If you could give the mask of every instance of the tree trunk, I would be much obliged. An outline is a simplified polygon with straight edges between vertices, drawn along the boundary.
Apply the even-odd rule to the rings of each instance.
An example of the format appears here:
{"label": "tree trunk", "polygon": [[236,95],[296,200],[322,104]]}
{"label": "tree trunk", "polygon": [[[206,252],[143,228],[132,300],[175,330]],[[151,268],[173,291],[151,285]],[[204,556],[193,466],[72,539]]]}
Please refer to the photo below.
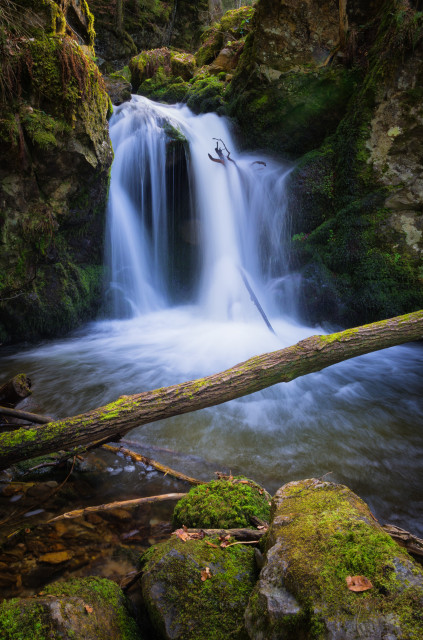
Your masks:
{"label": "tree trunk", "polygon": [[250,394],[281,382],[288,382],[303,375],[321,370],[331,365],[360,355],[423,338],[423,309],[413,313],[328,335],[310,337],[288,348],[254,357],[225,371],[204,378],[129,396],[122,396],[118,400],[107,405],[70,418],[66,418],[32,429],[20,430],[0,435],[0,470],[25,459],[61,450],[68,450],[80,445],[107,438],[116,441],[133,428],[162,419],[216,405]]}

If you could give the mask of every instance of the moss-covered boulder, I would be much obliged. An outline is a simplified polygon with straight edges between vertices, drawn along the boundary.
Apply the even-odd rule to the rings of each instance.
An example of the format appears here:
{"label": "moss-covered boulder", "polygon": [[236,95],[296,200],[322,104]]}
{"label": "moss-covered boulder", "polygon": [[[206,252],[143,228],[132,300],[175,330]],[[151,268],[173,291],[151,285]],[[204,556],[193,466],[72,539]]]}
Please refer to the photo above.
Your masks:
{"label": "moss-covered boulder", "polygon": [[45,588],[42,595],[30,598],[22,598],[5,601],[0,606],[0,637],[4,640],[43,640],[47,638],[54,640],[103,640],[108,637],[117,640],[142,640],[142,634],[133,617],[130,615],[126,598],[117,584],[109,580],[92,577],[60,583],[54,583]]}
{"label": "moss-covered boulder", "polygon": [[[66,16],[53,0],[16,0],[17,11],[13,22],[0,21],[0,44],[2,63],[0,70],[0,235],[0,341],[31,339],[63,333],[96,314],[100,302],[103,274],[102,266],[104,215],[109,169],[112,158],[107,122],[109,100],[96,65],[86,54],[92,52],[89,44],[81,45],[67,33]],[[92,15],[87,27],[88,44],[91,37]]]}
{"label": "moss-covered boulder", "polygon": [[[318,640],[322,639],[340,640],[417,639],[423,636],[423,570],[380,527],[365,503],[346,487],[315,479],[286,483],[274,496],[272,506],[273,519],[268,533],[266,562],[248,605],[245,618],[249,636],[252,640],[303,639]],[[351,588],[353,583],[364,586],[364,590]]]}
{"label": "moss-covered boulder", "polygon": [[217,539],[209,541],[214,547],[202,540],[189,540],[185,542],[176,538],[152,547],[142,556],[142,566],[143,572],[141,580],[143,597],[153,624],[161,638],[176,640],[240,640],[246,638],[243,614],[256,579],[254,552],[250,547],[238,545],[224,549],[219,548]]}
{"label": "moss-covered boulder", "polygon": [[192,488],[186,497],[180,500],[176,505],[173,516],[173,523],[175,527],[182,526],[208,528],[226,528],[247,527],[251,526],[251,516],[267,521],[269,517],[269,504],[270,496],[262,487],[253,481],[241,478],[221,479]]}

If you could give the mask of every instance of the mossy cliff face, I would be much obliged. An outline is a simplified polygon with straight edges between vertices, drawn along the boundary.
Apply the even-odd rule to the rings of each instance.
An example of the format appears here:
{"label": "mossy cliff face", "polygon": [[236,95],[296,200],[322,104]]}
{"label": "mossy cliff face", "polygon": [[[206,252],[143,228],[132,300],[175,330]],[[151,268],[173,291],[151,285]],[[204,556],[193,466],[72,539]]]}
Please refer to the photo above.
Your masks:
{"label": "mossy cliff face", "polygon": [[159,0],[129,0],[123,3],[123,21],[121,30],[116,28],[116,2],[109,0],[91,0],[89,4],[94,14],[96,22],[96,54],[102,58],[101,67],[106,73],[123,67],[133,55],[140,51],[171,46],[193,52],[198,46],[202,29],[209,23],[209,8],[207,0],[176,0],[165,1]]}
{"label": "mossy cliff face", "polygon": [[260,0],[256,6],[252,31],[247,40],[228,93],[229,113],[239,121],[245,136],[247,146],[270,149],[285,156],[295,157],[320,145],[326,136],[334,131],[344,114],[348,100],[355,86],[355,74],[340,63],[334,51],[339,39],[339,14],[337,0],[309,0],[302,2],[271,0]]}
{"label": "mossy cliff face", "polygon": [[215,111],[223,114],[227,112],[226,98],[227,90],[241,56],[247,36],[251,29],[254,12],[254,7],[247,6],[228,11],[221,19],[220,23],[215,23],[205,30],[201,37],[201,45],[194,56],[163,48],[142,52],[130,61],[131,81],[135,91],[152,99],[170,103],[177,102],[185,102],[196,113]]}
{"label": "mossy cliff face", "polygon": [[352,55],[362,73],[357,89],[335,134],[325,140],[321,148],[303,157],[292,175],[291,188],[291,208],[294,215],[293,264],[302,268],[302,301],[311,322],[329,318],[343,324],[360,324],[418,309],[423,306],[423,205],[421,156],[423,152],[421,94],[423,61],[422,32],[422,14],[414,10],[408,3],[391,1],[362,30],[361,43]]}
{"label": "mossy cliff face", "polygon": [[[421,613],[423,602],[423,571],[378,525],[365,503],[344,486],[313,479],[289,483],[277,491],[272,503],[273,519],[268,533],[266,562],[249,602],[245,617],[247,630],[252,640],[302,639],[307,640],[354,640],[359,637],[365,640],[376,640],[384,638],[417,640],[423,636],[423,620]],[[372,587],[364,592],[350,591],[346,578],[361,576],[371,581]]]}
{"label": "mossy cliff face", "polygon": [[44,640],[48,638],[54,640],[64,639],[75,640],[103,640],[108,637],[117,640],[142,640],[143,636],[135,621],[128,612],[128,603],[123,593],[116,583],[105,579],[92,577],[60,583],[54,583],[45,588],[42,595],[28,599],[22,598],[5,601],[0,606],[0,635],[3,640]]}
{"label": "mossy cliff face", "polygon": [[[0,254],[0,341],[31,339],[63,333],[94,314],[99,306],[102,278],[102,246],[105,202],[112,154],[107,125],[109,102],[97,67],[86,54],[92,52],[92,18],[85,3],[76,3],[76,7],[85,12],[86,20],[78,22],[73,3],[68,2],[69,16],[51,0],[17,0],[13,22],[3,21],[0,25],[2,64],[0,71],[2,108],[0,119],[0,229],[2,242]],[[78,29],[81,34],[80,44],[71,35]]]}

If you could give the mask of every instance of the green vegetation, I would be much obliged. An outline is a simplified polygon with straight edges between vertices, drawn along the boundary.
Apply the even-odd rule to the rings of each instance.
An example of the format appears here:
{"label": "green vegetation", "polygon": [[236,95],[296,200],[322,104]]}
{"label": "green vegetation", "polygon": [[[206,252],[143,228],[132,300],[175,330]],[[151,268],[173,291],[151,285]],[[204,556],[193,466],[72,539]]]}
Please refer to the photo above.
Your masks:
{"label": "green vegetation", "polygon": [[269,496],[259,485],[252,481],[241,477],[228,480],[222,479],[198,486],[191,489],[188,495],[177,503],[173,516],[173,523],[175,527],[184,525],[188,527],[219,528],[251,527],[250,517],[255,516],[265,521],[269,520]]}
{"label": "green vegetation", "polygon": [[[406,552],[402,549],[374,522],[366,504],[345,487],[328,483],[315,487],[309,480],[286,485],[280,492],[282,500],[276,496],[275,520],[269,532],[268,548],[272,546],[279,535],[283,543],[280,560],[288,564],[284,583],[302,606],[307,624],[316,631],[310,638],[326,638],[324,621],[336,620],[342,626],[355,618],[363,623],[373,616],[392,616],[392,624],[401,626],[402,632],[401,638],[417,640],[423,633],[423,619],[417,614],[421,588],[416,588],[417,583],[423,584],[423,572],[414,565]],[[365,576],[374,587],[361,593],[355,593],[347,588],[346,576]],[[259,606],[256,594],[254,606]],[[283,518],[283,526],[277,522]]]}
{"label": "green vegetation", "polygon": [[[245,638],[243,615],[256,578],[253,549],[240,545],[224,549],[218,547],[219,540],[210,538],[209,542],[218,548],[214,548],[200,540],[182,542],[178,539],[173,539],[158,545],[154,545],[141,558],[143,573],[141,581],[144,596],[151,619],[155,627],[163,633],[165,626],[169,637],[178,629],[179,635],[187,640],[225,640]],[[210,575],[205,581],[201,579],[201,572],[209,567]],[[153,588],[159,584],[161,589]]]}

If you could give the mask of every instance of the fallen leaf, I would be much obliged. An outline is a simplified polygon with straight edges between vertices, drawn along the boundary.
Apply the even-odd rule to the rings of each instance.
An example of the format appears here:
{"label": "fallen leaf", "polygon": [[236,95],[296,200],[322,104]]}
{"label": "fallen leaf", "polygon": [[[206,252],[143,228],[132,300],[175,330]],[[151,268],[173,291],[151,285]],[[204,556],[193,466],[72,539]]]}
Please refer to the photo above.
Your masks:
{"label": "fallen leaf", "polygon": [[171,534],[174,535],[175,535],[184,542],[186,542],[189,538],[189,534],[183,529],[178,529]]}
{"label": "fallen leaf", "polygon": [[41,562],[45,562],[51,564],[59,564],[68,560],[72,559],[72,553],[68,551],[60,551],[48,553],[41,555],[39,559]]}
{"label": "fallen leaf", "polygon": [[218,545],[217,545],[206,540],[205,543],[206,544],[211,547],[219,549],[217,548],[219,548]]}
{"label": "fallen leaf", "polygon": [[367,577],[361,576],[347,576],[346,579],[348,589],[355,592],[361,592],[366,591],[374,587],[371,582]]}
{"label": "fallen leaf", "polygon": [[209,567],[207,567],[201,571],[201,581],[204,581],[212,577]]}
{"label": "fallen leaf", "polygon": [[85,609],[88,614],[93,613],[93,607],[90,606],[86,604],[84,604]]}

